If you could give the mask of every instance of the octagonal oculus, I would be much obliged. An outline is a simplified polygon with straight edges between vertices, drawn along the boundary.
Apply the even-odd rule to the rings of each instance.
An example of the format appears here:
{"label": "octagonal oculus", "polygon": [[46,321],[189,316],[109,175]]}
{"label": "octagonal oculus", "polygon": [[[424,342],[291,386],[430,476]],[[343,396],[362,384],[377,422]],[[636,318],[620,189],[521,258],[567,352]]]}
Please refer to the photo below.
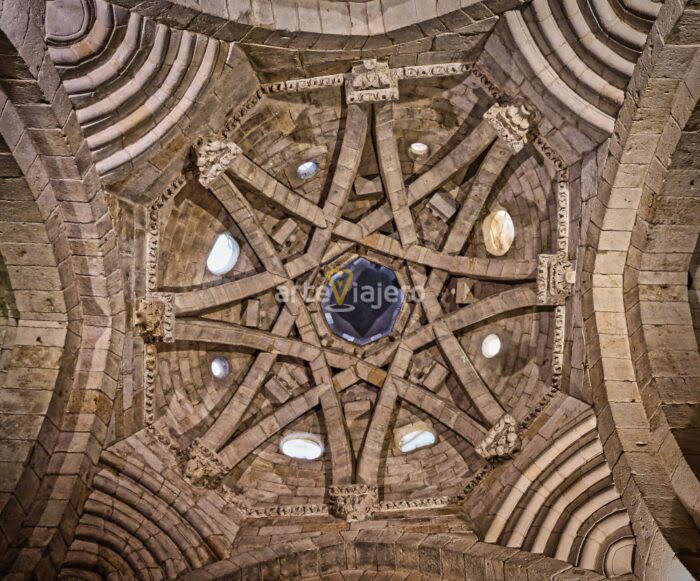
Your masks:
{"label": "octagonal oculus", "polygon": [[396,275],[391,269],[363,258],[356,258],[340,269],[332,271],[327,276],[328,282],[322,303],[325,318],[332,332],[339,337],[354,344],[365,345],[378,340],[391,333],[405,298]]}

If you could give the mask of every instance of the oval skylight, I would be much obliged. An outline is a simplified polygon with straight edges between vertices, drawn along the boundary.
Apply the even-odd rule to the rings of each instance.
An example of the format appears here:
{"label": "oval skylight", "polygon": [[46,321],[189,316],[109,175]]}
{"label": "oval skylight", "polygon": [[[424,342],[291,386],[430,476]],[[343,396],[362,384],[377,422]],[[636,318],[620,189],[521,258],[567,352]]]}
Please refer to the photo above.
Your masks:
{"label": "oval skylight", "polygon": [[304,180],[309,179],[315,176],[319,172],[319,167],[317,163],[313,161],[308,161],[299,165],[296,171],[299,178]]}
{"label": "oval skylight", "polygon": [[215,275],[221,275],[225,274],[234,268],[238,260],[240,252],[239,245],[230,233],[226,232],[219,235],[216,239],[208,256],[206,265],[209,272]]}
{"label": "oval skylight", "polygon": [[422,160],[427,158],[429,154],[430,150],[429,146],[427,144],[420,142],[413,142],[409,147],[409,153],[412,158],[416,160]]}
{"label": "oval skylight", "polygon": [[324,451],[324,447],[320,437],[316,435],[308,433],[296,433],[290,434],[283,438],[280,444],[280,449],[283,454],[292,458],[304,460],[314,460],[320,458]]}
{"label": "oval skylight", "polygon": [[494,256],[501,256],[507,253],[514,241],[515,234],[514,223],[509,213],[505,210],[501,208],[490,213],[484,220],[482,227],[484,241],[487,251]]}
{"label": "oval skylight", "polygon": [[435,433],[425,430],[414,430],[406,434],[401,438],[399,446],[401,452],[406,453],[425,447],[433,445],[436,441]]}
{"label": "oval skylight", "polygon": [[226,358],[221,356],[216,356],[211,362],[210,367],[212,375],[217,378],[221,379],[225,377],[229,374],[230,370],[230,366],[229,362]]}
{"label": "oval skylight", "polygon": [[495,334],[491,334],[483,339],[481,350],[482,348],[482,354],[487,358],[493,358],[500,352],[501,348],[501,341],[499,337]]}

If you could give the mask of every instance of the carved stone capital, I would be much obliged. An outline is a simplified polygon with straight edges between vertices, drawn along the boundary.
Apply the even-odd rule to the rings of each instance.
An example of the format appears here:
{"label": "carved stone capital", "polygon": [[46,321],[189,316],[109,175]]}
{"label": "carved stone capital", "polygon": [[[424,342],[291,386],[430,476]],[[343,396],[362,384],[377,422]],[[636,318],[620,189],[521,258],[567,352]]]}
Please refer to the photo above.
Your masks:
{"label": "carved stone capital", "polygon": [[517,424],[513,417],[508,414],[504,414],[489,431],[487,435],[484,439],[475,449],[478,454],[484,458],[507,457],[520,448],[521,442]]}
{"label": "carved stone capital", "polygon": [[371,517],[375,511],[379,510],[378,494],[378,490],[376,486],[365,485],[361,484],[352,484],[348,485],[334,485],[329,487],[330,503],[330,509],[332,514],[347,521],[362,521]]}
{"label": "carved stone capital", "polygon": [[205,139],[199,139],[195,144],[194,149],[196,156],[196,163],[199,173],[199,181],[203,186],[208,187],[231,163],[237,155],[241,154],[241,149],[234,143],[221,138],[209,138]]}
{"label": "carved stone capital", "polygon": [[220,485],[223,478],[229,470],[221,458],[213,451],[208,448],[198,440],[194,440],[190,446],[179,453],[178,458],[178,463],[185,479],[194,485],[209,488],[216,488]]}
{"label": "carved stone capital", "polygon": [[528,133],[534,124],[534,115],[524,104],[499,105],[494,105],[485,113],[484,118],[489,121],[496,131],[499,137],[505,141],[514,153],[518,153],[524,146],[528,139]]}
{"label": "carved stone capital", "polygon": [[564,304],[565,298],[571,294],[576,278],[576,274],[573,263],[567,260],[560,255],[539,254],[538,259],[537,284],[537,300],[538,304],[549,305],[559,305]]}
{"label": "carved stone capital", "polygon": [[346,100],[348,104],[398,100],[399,96],[398,85],[398,74],[396,70],[390,69],[387,62],[379,62],[375,59],[367,59],[361,64],[354,67],[346,83]]}
{"label": "carved stone capital", "polygon": [[161,342],[170,343],[174,342],[173,332],[174,324],[173,295],[168,293],[150,293],[144,298],[136,300],[134,311],[134,326],[146,342]]}

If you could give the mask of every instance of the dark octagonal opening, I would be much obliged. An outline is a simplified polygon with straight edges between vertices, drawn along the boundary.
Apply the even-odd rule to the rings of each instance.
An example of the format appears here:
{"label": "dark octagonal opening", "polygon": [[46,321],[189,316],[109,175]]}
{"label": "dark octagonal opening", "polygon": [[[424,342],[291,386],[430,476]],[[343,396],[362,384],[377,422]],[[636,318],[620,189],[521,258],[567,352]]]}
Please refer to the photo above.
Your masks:
{"label": "dark octagonal opening", "polygon": [[366,345],[388,335],[392,330],[404,300],[404,296],[395,273],[391,269],[363,258],[356,258],[330,277],[322,303],[322,307],[328,324],[334,334],[350,342],[361,345]]}

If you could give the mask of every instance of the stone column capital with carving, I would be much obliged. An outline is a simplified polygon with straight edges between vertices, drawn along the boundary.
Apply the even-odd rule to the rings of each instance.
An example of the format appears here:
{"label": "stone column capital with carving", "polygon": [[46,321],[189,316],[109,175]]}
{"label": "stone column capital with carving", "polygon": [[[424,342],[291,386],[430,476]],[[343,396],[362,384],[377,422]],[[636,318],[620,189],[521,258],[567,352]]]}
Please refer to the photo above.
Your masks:
{"label": "stone column capital with carving", "polygon": [[484,114],[484,118],[491,124],[496,131],[499,137],[505,141],[514,153],[521,151],[528,140],[528,134],[535,124],[535,115],[527,106],[521,103],[515,104],[503,105],[495,104]]}
{"label": "stone column capital with carving", "polygon": [[221,137],[209,137],[207,138],[200,138],[193,147],[196,158],[196,163],[199,173],[199,181],[203,186],[208,187],[231,163],[242,151],[238,145]]}
{"label": "stone column capital with carving", "polygon": [[173,332],[174,328],[174,318],[173,297],[172,293],[149,293],[143,298],[136,300],[134,306],[134,317],[133,322],[136,329],[147,343],[160,342],[170,343],[174,342]]}
{"label": "stone column capital with carving", "polygon": [[474,449],[478,454],[484,458],[501,458],[510,456],[516,451],[520,449],[521,441],[517,423],[513,417],[508,414],[504,414],[489,431],[484,440]]}
{"label": "stone column capital with carving", "polygon": [[375,59],[365,59],[362,64],[353,67],[346,84],[346,100],[348,104],[394,101],[399,99],[398,81],[399,75],[395,69],[390,69],[387,62],[380,62]]}
{"label": "stone column capital with carving", "polygon": [[330,505],[330,510],[333,515],[347,521],[362,521],[368,519],[379,509],[378,492],[377,486],[361,484],[349,484],[347,485],[333,485],[329,487]]}
{"label": "stone column capital with carving", "polygon": [[179,453],[178,458],[178,463],[185,479],[194,485],[209,488],[216,488],[220,485],[223,478],[227,473],[229,469],[218,454],[204,445],[201,441],[195,439],[190,445]]}
{"label": "stone column capital with carving", "polygon": [[565,300],[572,292],[576,277],[575,267],[573,263],[560,254],[539,254],[538,258],[537,281],[537,300],[538,304],[547,305],[560,305],[564,304]]}

